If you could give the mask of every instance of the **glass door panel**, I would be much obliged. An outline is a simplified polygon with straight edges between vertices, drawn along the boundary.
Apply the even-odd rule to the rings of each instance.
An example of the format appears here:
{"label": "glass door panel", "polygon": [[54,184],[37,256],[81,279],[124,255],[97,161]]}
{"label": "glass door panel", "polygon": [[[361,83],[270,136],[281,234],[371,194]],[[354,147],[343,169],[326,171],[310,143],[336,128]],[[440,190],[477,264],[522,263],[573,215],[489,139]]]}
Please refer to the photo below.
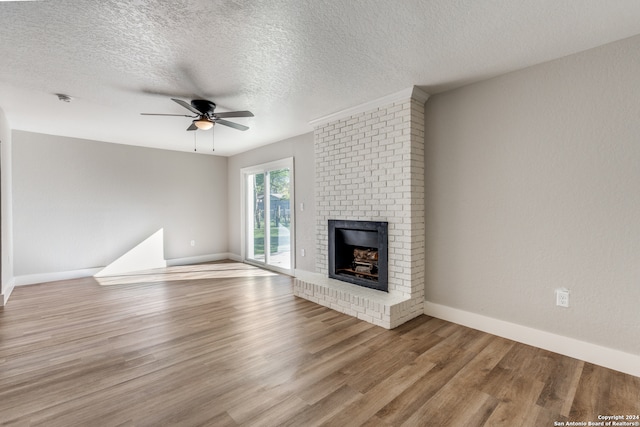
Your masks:
{"label": "glass door panel", "polygon": [[265,236],[267,227],[265,223],[265,212],[264,208],[265,194],[265,173],[257,173],[255,174],[248,174],[246,183],[247,191],[247,224],[246,228],[247,232],[247,259],[253,260],[263,263],[266,261],[265,252]]}
{"label": "glass door panel", "polygon": [[268,172],[269,189],[269,198],[268,215],[270,227],[270,231],[269,248],[268,252],[269,256],[268,264],[277,267],[287,269],[291,269],[291,241],[290,188],[290,171],[287,167],[282,169],[274,170]]}

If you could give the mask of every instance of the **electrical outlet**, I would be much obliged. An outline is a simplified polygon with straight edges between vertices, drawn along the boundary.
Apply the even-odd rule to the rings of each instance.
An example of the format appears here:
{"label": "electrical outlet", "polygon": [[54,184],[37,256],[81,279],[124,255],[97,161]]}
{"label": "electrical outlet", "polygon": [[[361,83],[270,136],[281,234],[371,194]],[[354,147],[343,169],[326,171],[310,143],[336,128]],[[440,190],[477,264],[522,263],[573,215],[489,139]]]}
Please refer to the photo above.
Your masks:
{"label": "electrical outlet", "polygon": [[569,290],[565,288],[560,288],[562,289],[556,289],[556,305],[562,307],[569,307]]}
{"label": "electrical outlet", "polygon": [[190,244],[193,248],[195,245],[195,240],[191,240],[190,243]]}
{"label": "electrical outlet", "polygon": [[306,255],[306,253],[305,249],[301,249],[301,256],[305,257],[304,256]]}

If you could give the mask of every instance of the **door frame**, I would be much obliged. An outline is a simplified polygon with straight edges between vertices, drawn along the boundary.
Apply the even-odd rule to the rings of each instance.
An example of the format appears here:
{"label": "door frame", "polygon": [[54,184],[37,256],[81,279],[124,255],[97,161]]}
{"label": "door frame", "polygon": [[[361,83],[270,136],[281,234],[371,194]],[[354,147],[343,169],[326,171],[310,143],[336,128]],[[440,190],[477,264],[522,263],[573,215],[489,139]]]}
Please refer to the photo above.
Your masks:
{"label": "door frame", "polygon": [[[241,192],[241,252],[242,262],[268,269],[282,274],[293,275],[295,268],[295,186],[294,171],[294,157],[289,157],[278,160],[252,166],[241,168],[240,172]],[[283,169],[287,167],[290,171],[290,268],[286,269],[268,264],[266,262],[268,258],[267,249],[267,233],[265,233],[265,263],[247,258],[247,239],[248,235],[247,230],[247,197],[248,193],[247,184],[247,176],[252,174],[261,173],[265,173],[265,182],[266,180],[266,173],[272,170]],[[269,192],[265,184],[265,206]]]}

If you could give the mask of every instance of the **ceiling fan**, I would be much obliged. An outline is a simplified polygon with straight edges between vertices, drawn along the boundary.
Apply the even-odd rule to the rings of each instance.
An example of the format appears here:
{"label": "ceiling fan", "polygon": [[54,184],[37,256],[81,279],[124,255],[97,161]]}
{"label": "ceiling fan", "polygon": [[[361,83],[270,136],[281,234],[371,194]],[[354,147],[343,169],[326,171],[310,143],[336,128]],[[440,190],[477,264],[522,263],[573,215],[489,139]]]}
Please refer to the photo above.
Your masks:
{"label": "ceiling fan", "polygon": [[192,124],[186,129],[187,131],[202,130],[207,130],[212,128],[215,124],[219,124],[233,128],[238,130],[245,131],[249,129],[249,127],[236,123],[225,120],[223,118],[242,117],[253,117],[254,115],[249,111],[239,111],[215,113],[216,104],[207,100],[196,99],[192,100],[188,103],[180,99],[170,98],[175,102],[192,112],[194,115],[144,113],[140,115],[173,116],[188,117],[193,119]]}

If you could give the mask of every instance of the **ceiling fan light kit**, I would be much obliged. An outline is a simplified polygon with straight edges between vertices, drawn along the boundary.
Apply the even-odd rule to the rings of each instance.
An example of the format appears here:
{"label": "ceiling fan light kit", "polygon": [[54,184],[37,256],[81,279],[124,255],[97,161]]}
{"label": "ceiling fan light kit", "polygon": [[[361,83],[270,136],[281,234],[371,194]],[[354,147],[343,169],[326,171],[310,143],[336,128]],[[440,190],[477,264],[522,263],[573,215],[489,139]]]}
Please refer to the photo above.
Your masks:
{"label": "ceiling fan light kit", "polygon": [[205,117],[202,117],[198,119],[193,121],[193,123],[198,129],[203,130],[207,130],[211,129],[214,125],[214,122],[210,120]]}
{"label": "ceiling fan light kit", "polygon": [[253,117],[254,115],[249,111],[239,111],[215,113],[216,104],[210,101],[197,99],[193,100],[189,103],[180,99],[174,98],[170,98],[175,102],[196,115],[165,114],[149,113],[140,113],[144,115],[177,116],[194,118],[191,124],[186,130],[188,131],[201,130],[210,130],[216,123],[233,128],[238,130],[245,131],[249,129],[249,127],[236,123],[225,120],[222,118],[237,117]]}

